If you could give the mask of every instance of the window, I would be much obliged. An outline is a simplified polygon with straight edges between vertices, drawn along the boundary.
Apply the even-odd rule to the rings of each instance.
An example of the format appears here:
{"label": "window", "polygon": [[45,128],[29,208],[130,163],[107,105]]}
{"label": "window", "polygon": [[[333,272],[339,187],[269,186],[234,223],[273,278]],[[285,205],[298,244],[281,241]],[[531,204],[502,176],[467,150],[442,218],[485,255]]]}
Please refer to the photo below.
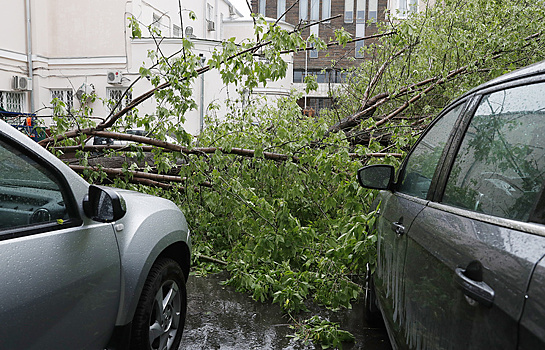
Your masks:
{"label": "window", "polygon": [[483,96],[478,108],[469,126],[448,179],[443,201],[447,204],[474,211],[505,218],[526,221],[532,211],[545,179],[545,92],[545,82],[496,92]]}
{"label": "window", "polygon": [[368,18],[370,22],[375,23],[377,22],[378,16],[378,0],[369,0],[369,9]]}
{"label": "window", "polygon": [[344,22],[345,23],[353,23],[354,17],[354,0],[345,0]]}
{"label": "window", "polygon": [[[358,58],[363,58],[364,54],[363,49],[365,45],[364,40],[360,40],[355,42],[355,57]],[[361,38],[365,37],[365,23],[356,23],[356,38]]]}
{"label": "window", "polygon": [[464,105],[460,104],[452,109],[436,121],[414,148],[406,161],[399,183],[399,191],[419,198],[426,199],[430,185],[437,166],[453,126],[463,109]]}
{"label": "window", "polygon": [[[319,26],[317,25],[313,25],[315,26],[310,27],[310,35],[314,35],[316,37],[320,36],[319,35]],[[312,58],[318,58],[318,50],[314,49],[310,51],[309,57]]]}
{"label": "window", "polygon": [[7,111],[12,112],[23,112],[25,104],[25,93],[21,92],[6,92],[0,91],[0,107]]}
{"label": "window", "polygon": [[293,71],[293,82],[296,83],[303,83],[303,77],[304,71],[295,69]]}
{"label": "window", "polygon": [[56,224],[60,220],[69,220],[66,197],[61,190],[60,183],[46,168],[18,150],[4,142],[0,141],[0,178],[0,231],[10,229],[32,225],[50,223]]}
{"label": "window", "polygon": [[[310,0],[311,8],[311,12],[310,14],[311,18],[309,18],[313,21],[319,21],[319,13],[320,11],[319,0]],[[314,26],[312,26],[311,29],[315,27],[319,27],[316,25]]]}
{"label": "window", "polygon": [[408,9],[410,13],[414,13],[418,12],[418,0],[409,0],[409,9]]}
{"label": "window", "polygon": [[325,20],[331,17],[331,0],[322,0],[322,20]]}
{"label": "window", "polygon": [[312,116],[312,117],[317,115],[319,116],[322,109],[327,108],[331,108],[332,104],[332,99],[330,98],[322,98],[308,97],[306,100],[306,109],[303,110],[303,114],[307,115],[308,116]]}
{"label": "window", "polygon": [[360,41],[355,42],[355,58],[364,58],[364,51],[363,51],[365,44],[364,45],[364,40],[360,40]]}
{"label": "window", "polygon": [[161,32],[161,17],[159,14],[153,13],[152,22],[152,28],[157,30],[156,31],[159,33]]}
{"label": "window", "polygon": [[300,0],[299,3],[299,19],[302,21],[308,21],[308,0]]}
{"label": "window", "polygon": [[317,83],[341,83],[345,81],[346,77],[346,73],[336,70],[329,69],[327,70],[318,70],[314,69],[310,70],[307,70],[306,75],[304,69],[294,69],[293,82],[296,83],[304,83],[304,77],[308,75],[312,75],[316,77]]}
{"label": "window", "polygon": [[51,94],[51,100],[57,99],[63,102],[68,113],[72,108],[74,108],[73,90],[71,89],[52,89],[50,90]]}
{"label": "window", "polygon": [[258,12],[264,16],[266,15],[266,0],[259,0],[258,7],[259,7]]}
{"label": "window", "polygon": [[407,0],[397,0],[399,1],[399,5],[398,9],[401,15],[406,15],[407,9]]}
{"label": "window", "polygon": [[365,23],[365,16],[366,4],[366,0],[357,0],[356,5],[356,23]]}
{"label": "window", "polygon": [[121,99],[122,103],[114,110],[117,112],[132,102],[132,92],[128,91],[124,98],[123,96],[127,88],[107,88],[108,104],[111,111]]}
{"label": "window", "polygon": [[181,38],[182,37],[182,33],[181,28],[180,26],[174,24],[173,27],[173,36],[177,38]]}
{"label": "window", "polygon": [[[285,20],[284,13],[286,10],[286,0],[277,0],[277,19],[283,19]],[[282,18],[281,17],[282,15]]]}

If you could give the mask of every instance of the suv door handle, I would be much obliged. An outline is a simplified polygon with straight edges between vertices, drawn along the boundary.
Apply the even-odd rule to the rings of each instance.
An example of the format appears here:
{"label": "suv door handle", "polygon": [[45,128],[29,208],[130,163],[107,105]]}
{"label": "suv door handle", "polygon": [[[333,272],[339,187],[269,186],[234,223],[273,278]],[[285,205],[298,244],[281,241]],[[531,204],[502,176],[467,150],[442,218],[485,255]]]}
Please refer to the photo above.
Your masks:
{"label": "suv door handle", "polygon": [[462,289],[464,294],[468,297],[480,303],[485,306],[490,307],[493,305],[494,298],[495,294],[494,290],[483,281],[477,281],[470,278],[466,275],[466,270],[461,268],[455,268],[455,279],[458,284]]}
{"label": "suv door handle", "polygon": [[405,233],[405,229],[404,225],[400,222],[393,222],[392,225],[392,229],[396,234],[400,236],[404,234]]}

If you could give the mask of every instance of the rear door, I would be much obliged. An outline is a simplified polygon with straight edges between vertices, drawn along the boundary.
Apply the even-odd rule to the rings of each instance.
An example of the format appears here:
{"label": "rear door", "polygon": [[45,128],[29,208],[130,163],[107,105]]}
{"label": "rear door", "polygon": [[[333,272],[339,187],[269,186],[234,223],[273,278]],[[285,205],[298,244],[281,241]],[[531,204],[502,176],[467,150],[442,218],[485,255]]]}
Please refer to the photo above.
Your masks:
{"label": "rear door", "polygon": [[392,330],[388,334],[400,336],[395,343],[403,343],[403,335],[406,331],[406,324],[404,287],[404,268],[406,261],[407,238],[406,234],[410,229],[415,217],[425,208],[437,167],[444,157],[444,150],[454,126],[465,107],[465,103],[460,103],[449,110],[437,119],[433,125],[419,141],[407,158],[400,176],[398,191],[394,192],[382,191],[379,196],[379,213],[376,224],[378,235],[378,254],[377,267],[374,277],[375,287],[387,326]]}
{"label": "rear door", "polygon": [[539,234],[543,229],[542,225],[530,223],[545,176],[545,82],[491,91],[483,95],[470,122],[458,151],[453,159],[451,171],[444,173],[444,195],[439,191],[432,202],[417,216],[407,235],[407,253],[405,271],[405,287],[406,341],[411,349],[516,349],[518,338],[518,324],[523,308],[527,289],[532,270],[545,251],[545,237]]}

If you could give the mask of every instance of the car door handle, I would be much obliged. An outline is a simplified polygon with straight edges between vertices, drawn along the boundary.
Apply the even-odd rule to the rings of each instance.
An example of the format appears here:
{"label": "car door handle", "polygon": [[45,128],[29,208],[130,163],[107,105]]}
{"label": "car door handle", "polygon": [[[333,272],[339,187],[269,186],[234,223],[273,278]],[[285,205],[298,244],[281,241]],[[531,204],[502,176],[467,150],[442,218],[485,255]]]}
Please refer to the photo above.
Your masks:
{"label": "car door handle", "polygon": [[393,222],[392,225],[392,229],[396,234],[400,236],[404,234],[405,233],[405,229],[404,225],[400,222]]}
{"label": "car door handle", "polygon": [[468,277],[466,274],[466,269],[460,268],[455,268],[455,279],[458,284],[462,289],[464,294],[470,298],[480,303],[485,306],[490,307],[493,305],[494,298],[495,294],[493,289],[484,282],[482,281],[477,281]]}

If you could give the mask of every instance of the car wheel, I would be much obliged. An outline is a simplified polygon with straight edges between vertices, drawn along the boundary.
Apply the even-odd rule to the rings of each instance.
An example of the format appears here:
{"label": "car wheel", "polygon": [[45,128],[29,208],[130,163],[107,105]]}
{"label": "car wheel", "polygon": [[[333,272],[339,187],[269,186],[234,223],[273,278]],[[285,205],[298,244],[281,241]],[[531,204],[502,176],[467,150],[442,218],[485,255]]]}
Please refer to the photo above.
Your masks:
{"label": "car wheel", "polygon": [[374,325],[381,322],[382,319],[380,311],[377,305],[376,293],[375,292],[373,276],[368,268],[366,279],[365,298],[365,319],[370,325]]}
{"label": "car wheel", "polygon": [[131,349],[148,350],[177,350],[181,340],[186,314],[187,298],[184,274],[178,263],[171,259],[164,258],[157,261],[152,267],[146,281],[134,316],[131,337]]}

